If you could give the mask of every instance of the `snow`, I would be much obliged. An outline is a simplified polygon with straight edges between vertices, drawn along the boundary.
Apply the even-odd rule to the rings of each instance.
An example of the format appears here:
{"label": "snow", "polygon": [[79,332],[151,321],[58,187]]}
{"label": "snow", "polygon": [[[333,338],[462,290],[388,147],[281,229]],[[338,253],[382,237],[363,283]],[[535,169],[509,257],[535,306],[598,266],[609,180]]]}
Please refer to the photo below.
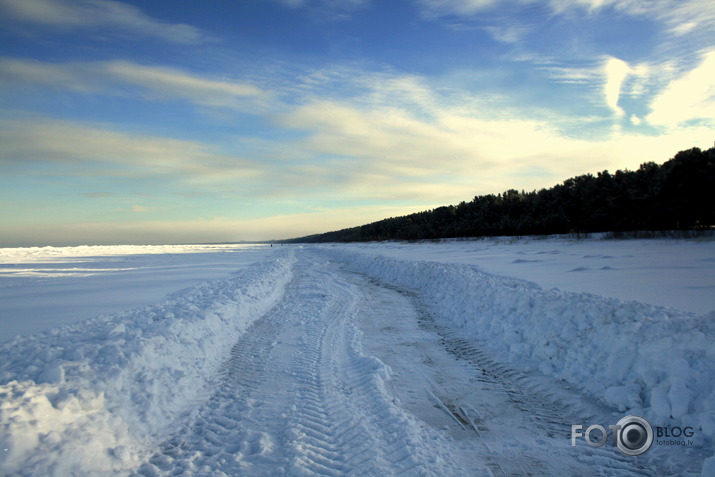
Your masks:
{"label": "snow", "polygon": [[[714,242],[681,240],[583,241],[541,239],[292,246],[234,246],[86,247],[0,250],[0,324],[0,475],[342,475],[348,473],[378,475],[507,475],[531,472],[537,475],[570,475],[596,471],[600,475],[659,474],[706,475],[713,468],[712,443],[715,436]],[[693,446],[659,445],[636,459],[610,447],[571,446],[570,425],[614,424],[626,414],[644,415],[653,426],[694,428]]]}
{"label": "snow", "polygon": [[342,247],[396,258],[476,265],[485,272],[532,281],[547,289],[556,288],[567,291],[586,292],[627,301],[632,300],[655,305],[660,305],[698,314],[715,313],[715,240],[683,240],[661,239],[635,240],[575,239],[562,236],[549,237],[504,237],[439,242],[390,242],[340,245]]}
{"label": "snow", "polygon": [[698,425],[706,436],[713,438],[715,410],[715,382],[712,378],[715,368],[715,321],[708,316],[697,317],[674,309],[649,305],[633,301],[625,302],[588,293],[569,292],[556,289],[547,290],[532,282],[486,273],[473,266],[397,259],[336,248],[332,250],[336,258],[349,263],[351,269],[376,277],[388,283],[417,291],[431,310],[464,336],[481,343],[505,361],[563,380],[630,414],[642,415],[655,425]]}
{"label": "snow", "polygon": [[0,467],[3,473],[37,473],[60,475],[114,471],[136,465],[140,450],[167,429],[182,413],[189,412],[191,403],[204,398],[206,384],[216,373],[232,345],[251,323],[265,313],[281,297],[283,288],[291,276],[291,258],[283,252],[280,258],[246,267],[228,278],[201,284],[156,305],[65,325],[47,332],[18,338],[0,347],[3,361],[0,371],[1,422],[0,449],[4,450]]}
{"label": "snow", "polygon": [[0,248],[0,344],[18,335],[46,331],[59,325],[160,302],[170,294],[208,280],[226,277],[242,266],[262,259],[276,249],[266,245],[167,245],[163,246],[103,246]]}

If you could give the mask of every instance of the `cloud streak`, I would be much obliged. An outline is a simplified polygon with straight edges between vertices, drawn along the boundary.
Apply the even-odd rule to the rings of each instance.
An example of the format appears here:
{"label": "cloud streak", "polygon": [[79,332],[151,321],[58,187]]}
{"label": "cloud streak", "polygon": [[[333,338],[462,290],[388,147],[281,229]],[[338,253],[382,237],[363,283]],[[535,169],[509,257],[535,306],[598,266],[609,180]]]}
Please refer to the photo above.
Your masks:
{"label": "cloud streak", "polygon": [[417,5],[421,8],[424,15],[428,17],[438,17],[448,15],[453,15],[470,16],[482,11],[492,8],[501,3],[508,3],[503,0],[416,0]]}
{"label": "cloud streak", "polygon": [[357,11],[368,7],[372,0],[272,0],[282,5],[294,9],[302,9],[307,11],[314,16],[318,16],[322,20],[329,20],[336,21],[348,19],[350,15]]}
{"label": "cloud streak", "polygon": [[[667,33],[677,37],[699,30],[713,32],[715,28],[715,4],[709,0],[650,0],[646,2],[639,0],[550,0],[546,2],[553,15],[563,15],[576,11],[584,11],[589,15],[594,15],[606,9],[612,9],[634,18],[644,18],[664,24]],[[524,8],[540,3],[536,0],[413,0],[426,18],[439,18],[447,16],[460,16],[475,19],[481,14],[509,7]]]}
{"label": "cloud streak", "polygon": [[24,88],[32,86],[90,94],[116,94],[123,95],[128,93],[127,87],[136,87],[138,93],[148,99],[181,100],[197,105],[218,108],[255,111],[266,106],[271,98],[271,94],[248,82],[209,78],[193,74],[174,68],[144,65],[126,61],[52,63],[26,59],[0,58],[0,83],[7,87]]}
{"label": "cloud streak", "polygon": [[168,42],[182,44],[197,44],[207,40],[206,36],[197,28],[189,25],[165,22],[152,18],[134,6],[111,0],[0,0],[0,11],[17,22],[40,25],[63,30],[88,29],[110,29],[121,32],[148,37],[154,37]]}
{"label": "cloud streak", "polygon": [[213,151],[205,144],[184,140],[129,134],[98,127],[66,121],[34,118],[26,120],[0,119],[0,164],[11,165],[26,165],[34,163],[42,163],[59,167],[54,171],[60,175],[97,175],[129,178],[152,177],[172,177],[188,184],[207,181],[220,182],[255,176],[261,172],[255,163],[241,158],[222,155]]}

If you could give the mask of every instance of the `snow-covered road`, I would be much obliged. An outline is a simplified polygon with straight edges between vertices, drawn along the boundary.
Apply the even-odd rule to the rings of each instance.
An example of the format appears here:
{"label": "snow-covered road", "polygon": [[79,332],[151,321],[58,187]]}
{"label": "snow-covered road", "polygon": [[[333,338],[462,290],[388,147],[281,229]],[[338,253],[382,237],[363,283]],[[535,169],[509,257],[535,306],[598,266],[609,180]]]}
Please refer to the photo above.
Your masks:
{"label": "snow-covered road", "polygon": [[293,280],[288,284],[285,296],[272,310],[252,325],[234,346],[211,398],[175,433],[158,447],[157,452],[137,471],[142,475],[407,475],[655,475],[668,473],[662,459],[633,459],[610,447],[569,446],[570,422],[608,422],[613,411],[547,377],[522,373],[494,360],[447,328],[440,326],[421,303],[418,295],[343,269],[316,250],[299,253]]}
{"label": "snow-covered road", "polygon": [[[285,297],[268,313],[252,325],[236,344],[217,384],[217,391],[178,432],[163,443],[155,455],[139,471],[145,475],[186,473],[190,475],[212,472],[230,475],[335,475],[347,473],[385,475],[431,466],[423,452],[430,450],[409,445],[416,439],[414,422],[394,404],[383,386],[390,373],[385,365],[365,352],[357,324],[358,310],[362,306],[360,289],[336,271],[335,267],[316,257],[303,256],[297,263],[294,277],[287,287]],[[432,468],[437,469],[445,463],[432,461]]]}
{"label": "snow-covered road", "polygon": [[[704,460],[711,453],[712,327],[707,320],[643,304],[619,302],[594,295],[548,291],[527,282],[485,274],[472,267],[404,261],[350,251],[309,247],[284,249],[226,279],[214,280],[184,291],[160,304],[78,323],[1,345],[0,352],[8,360],[0,365],[0,463],[1,475],[248,475],[253,476],[384,475],[700,475]],[[609,443],[594,448],[581,439],[572,447],[571,424],[607,426],[636,410],[655,422],[695,428],[694,446],[658,446],[640,456],[627,456]],[[663,344],[668,337],[669,360],[678,364],[672,370],[661,365],[649,343]],[[560,337],[577,339],[582,361],[555,340]],[[593,337],[612,342],[585,346]],[[610,351],[618,357],[614,363],[603,361]],[[635,358],[627,354],[636,338]],[[680,391],[677,383],[687,378],[687,387]]]}

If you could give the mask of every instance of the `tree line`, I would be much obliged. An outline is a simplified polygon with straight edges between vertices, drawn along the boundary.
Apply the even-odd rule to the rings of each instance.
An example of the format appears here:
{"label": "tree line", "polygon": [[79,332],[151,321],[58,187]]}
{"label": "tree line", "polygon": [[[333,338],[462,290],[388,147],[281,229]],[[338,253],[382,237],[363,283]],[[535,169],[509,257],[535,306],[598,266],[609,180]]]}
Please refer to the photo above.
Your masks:
{"label": "tree line", "polygon": [[289,240],[286,242],[350,242],[392,240],[410,240],[467,237],[605,232],[682,230],[705,229],[715,226],[715,148],[703,151],[697,147],[677,153],[672,159],[660,165],[654,162],[645,162],[635,171],[619,170],[614,173],[607,171],[573,177],[551,188],[528,192],[511,189],[502,193],[476,196],[473,200],[398,217],[389,218],[361,226]]}

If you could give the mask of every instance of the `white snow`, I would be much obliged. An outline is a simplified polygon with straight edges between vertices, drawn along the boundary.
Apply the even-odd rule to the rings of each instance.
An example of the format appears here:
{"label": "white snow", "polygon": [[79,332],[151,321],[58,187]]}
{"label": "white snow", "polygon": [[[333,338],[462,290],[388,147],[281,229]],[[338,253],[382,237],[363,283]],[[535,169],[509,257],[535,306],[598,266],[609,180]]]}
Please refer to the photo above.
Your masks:
{"label": "white snow", "polygon": [[503,237],[439,242],[389,242],[339,245],[342,247],[396,258],[476,265],[481,269],[493,274],[529,280],[547,289],[556,288],[567,291],[586,292],[627,301],[632,300],[655,305],[668,306],[682,311],[704,314],[715,312],[715,240],[682,240],[660,239],[637,240],[577,239],[561,236],[548,237]]}
{"label": "white snow", "polygon": [[22,337],[0,346],[3,359],[0,372],[0,471],[5,474],[77,475],[116,471],[137,466],[145,448],[172,428],[172,423],[191,410],[191,403],[205,398],[206,384],[215,376],[232,345],[251,323],[264,314],[282,295],[283,288],[291,276],[291,257],[281,252],[277,258],[246,267],[228,278],[201,284],[156,305],[64,325],[48,332]]}
{"label": "white snow", "polygon": [[195,285],[203,281],[227,277],[238,268],[262,259],[276,249],[266,245],[167,245],[163,246],[89,246],[65,247],[0,248],[0,344],[18,335],[46,331],[59,325],[159,302],[170,294]]}
{"label": "white snow", "polygon": [[715,350],[715,321],[709,316],[698,317],[672,309],[631,301],[627,302],[588,293],[569,292],[556,289],[547,290],[532,282],[489,274],[473,266],[397,259],[334,248],[334,257],[350,264],[350,268],[381,279],[385,282],[417,291],[431,310],[453,329],[491,350],[503,360],[566,381],[628,414],[643,415],[656,425],[696,425],[710,438],[715,434]]}
{"label": "white snow", "polygon": [[[341,475],[345,474],[494,475],[531,471],[536,475],[571,474],[592,471],[605,475],[656,473],[707,474],[715,458],[707,459],[715,434],[715,303],[715,242],[682,240],[582,241],[541,239],[273,247],[199,246],[0,249],[0,475]],[[626,414],[643,415],[655,426],[691,426],[695,433],[692,447],[659,446],[635,459],[609,447],[570,446],[570,424],[613,424]]]}

